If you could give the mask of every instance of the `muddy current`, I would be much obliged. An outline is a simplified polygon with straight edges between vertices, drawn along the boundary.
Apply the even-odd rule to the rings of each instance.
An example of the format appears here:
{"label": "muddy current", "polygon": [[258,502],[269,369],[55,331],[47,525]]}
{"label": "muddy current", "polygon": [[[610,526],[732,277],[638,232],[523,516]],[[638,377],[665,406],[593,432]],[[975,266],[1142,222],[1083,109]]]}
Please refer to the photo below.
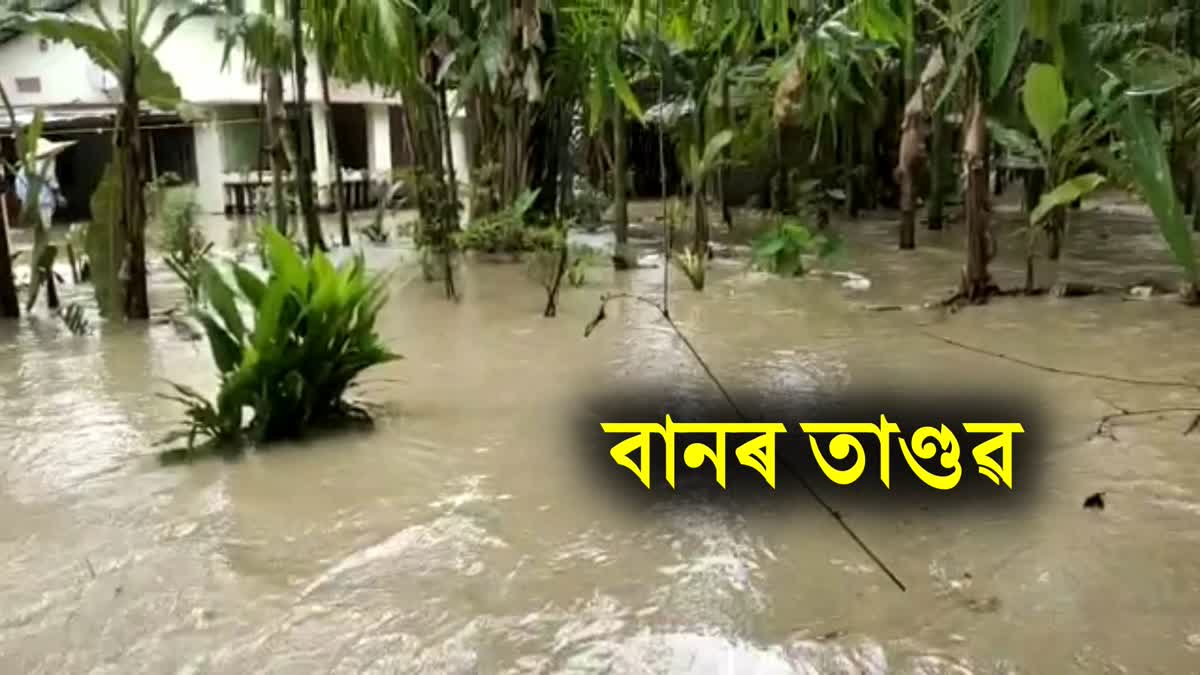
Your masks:
{"label": "muddy current", "polygon": [[[640,511],[623,508],[582,469],[565,422],[582,395],[651,380],[701,392],[712,386],[686,349],[648,306],[616,302],[591,338],[582,335],[606,290],[659,295],[663,274],[651,240],[643,242],[645,269],[615,275],[603,265],[590,269],[585,286],[565,290],[557,319],[542,318],[543,292],[520,265],[476,264],[460,267],[458,305],[421,280],[406,241],[366,246],[372,267],[390,270],[392,291],[378,330],[405,359],[368,372],[356,393],[375,413],[375,430],[325,436],[242,458],[163,467],[153,443],[181,419],[178,406],[157,396],[173,380],[211,393],[217,381],[205,341],[187,340],[174,325],[102,326],[93,336],[75,337],[42,310],[0,331],[0,673],[913,673],[1193,673],[1200,669],[1200,432],[1184,435],[1193,415],[1168,413],[1121,419],[1097,434],[1099,419],[1119,410],[1200,406],[1200,389],[1142,386],[1050,372],[956,347],[926,333],[1063,369],[1150,380],[1200,380],[1200,314],[1168,300],[1124,301],[1118,296],[1002,299],[962,311],[870,311],[869,306],[936,300],[958,281],[963,226],[919,234],[917,251],[895,251],[892,218],[838,224],[849,243],[834,268],[860,273],[871,285],[822,274],[790,281],[747,271],[744,257],[716,257],[703,294],[672,275],[671,314],[726,386],[791,391],[874,381],[1018,386],[1037,396],[1053,421],[1042,490],[1034,507],[1017,512],[888,514],[844,505],[843,515],[908,587],[901,593],[822,510],[801,500],[747,512],[683,503]],[[1152,222],[1112,207],[1078,214],[1057,277],[1120,285],[1178,277]],[[994,273],[1002,286],[1020,285],[1019,239],[1007,237]],[[155,264],[151,302],[162,309],[182,297],[169,272]],[[87,302],[91,289],[66,286],[63,299]],[[1084,498],[1103,490],[1106,509],[1082,509]]]}

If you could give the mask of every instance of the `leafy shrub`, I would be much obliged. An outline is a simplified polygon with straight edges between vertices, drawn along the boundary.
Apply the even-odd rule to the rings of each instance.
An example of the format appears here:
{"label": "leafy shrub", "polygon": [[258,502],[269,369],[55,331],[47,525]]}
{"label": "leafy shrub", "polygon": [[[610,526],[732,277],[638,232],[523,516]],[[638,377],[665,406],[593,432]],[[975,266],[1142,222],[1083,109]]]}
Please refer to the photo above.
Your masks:
{"label": "leafy shrub", "polygon": [[535,229],[527,227],[527,214],[537,197],[539,191],[534,190],[525,192],[507,208],[487,215],[471,223],[461,232],[456,235],[457,246],[464,250],[471,250],[488,253],[517,253],[536,249],[538,245]]}
{"label": "leafy shrub", "polygon": [[[266,281],[238,264],[232,264],[233,285],[211,262],[203,262],[202,290],[211,308],[195,312],[207,334],[220,377],[220,389],[213,403],[187,386],[174,385],[178,395],[166,396],[187,406],[187,428],[167,436],[165,443],[187,438],[189,451],[199,435],[222,443],[244,437],[256,442],[299,437],[312,427],[346,418],[357,411],[342,399],[351,382],[365,369],[400,357],[388,351],[375,331],[375,322],[386,295],[381,278],[367,279],[361,254],[349,264],[336,269],[320,251],[305,261],[291,242],[272,228],[263,233],[270,276]],[[253,326],[246,326],[239,310],[239,301],[253,309]],[[253,417],[244,425],[244,410],[250,409]]]}
{"label": "leafy shrub", "polygon": [[773,229],[759,236],[752,245],[754,262],[761,270],[784,276],[799,276],[805,273],[804,256],[826,257],[834,253],[840,246],[840,239],[821,233],[813,233],[808,227],[796,220],[785,220]]}

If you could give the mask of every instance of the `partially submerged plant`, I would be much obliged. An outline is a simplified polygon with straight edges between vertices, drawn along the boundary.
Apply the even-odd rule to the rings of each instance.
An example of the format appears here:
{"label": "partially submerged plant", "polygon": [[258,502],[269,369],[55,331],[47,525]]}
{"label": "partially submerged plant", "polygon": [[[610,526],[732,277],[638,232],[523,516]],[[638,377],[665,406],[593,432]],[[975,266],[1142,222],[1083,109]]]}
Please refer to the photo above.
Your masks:
{"label": "partially submerged plant", "polygon": [[194,304],[199,300],[201,263],[213,248],[213,243],[206,240],[197,223],[200,208],[191,190],[174,190],[164,193],[158,201],[157,215],[162,231],[162,247],[166,253],[164,262],[185,286],[189,304]]}
{"label": "partially submerged plant", "polygon": [[692,284],[695,290],[703,290],[705,279],[705,261],[704,256],[697,255],[692,249],[688,248],[680,253],[676,254],[676,262]]}
{"label": "partially submerged plant", "polygon": [[772,229],[759,236],[752,245],[754,265],[764,271],[786,277],[802,276],[805,272],[804,258],[814,256],[821,258],[831,255],[840,247],[840,239],[823,233],[814,233],[800,221],[788,219],[782,222]]}
{"label": "partially submerged plant", "polygon": [[383,215],[380,211],[369,225],[364,226],[360,229],[360,233],[370,241],[376,244],[382,244],[387,242],[389,238],[389,232],[383,225]]}
{"label": "partially submerged plant", "polygon": [[531,228],[525,235],[525,240],[532,251],[529,262],[529,268],[531,273],[547,292],[547,304],[544,311],[544,317],[554,317],[557,313],[557,301],[562,282],[568,268],[569,250],[567,244],[568,231],[572,225],[571,221],[556,220],[544,226]]}
{"label": "partially submerged plant", "polygon": [[88,281],[90,277],[90,265],[86,255],[86,244],[88,223],[72,223],[65,238],[65,247],[72,275],[73,282],[77,284]]}
{"label": "partially submerged plant", "polygon": [[84,316],[82,307],[77,303],[71,303],[63,309],[61,309],[59,315],[70,332],[77,336],[82,336],[87,335],[90,331],[90,325]]}
{"label": "partially submerged plant", "polygon": [[[176,394],[164,396],[186,406],[186,427],[166,437],[163,443],[186,439],[190,451],[200,436],[222,444],[245,437],[257,443],[299,437],[312,428],[364,413],[343,400],[347,389],[359,374],[373,366],[400,358],[386,348],[375,330],[375,320],[387,296],[382,278],[367,276],[361,255],[337,269],[319,250],[308,261],[300,257],[293,243],[272,228],[264,233],[269,276],[265,281],[239,264],[232,264],[232,285],[213,263],[203,262],[202,291],[211,308],[195,310],[208,337],[221,382],[214,402],[186,386],[174,384]],[[245,323],[238,305],[247,305],[253,312],[252,326]],[[244,419],[246,408],[253,413],[248,421]]]}
{"label": "partially submerged plant", "polygon": [[598,254],[592,247],[584,245],[569,246],[569,265],[567,271],[568,282],[574,287],[582,287],[586,282],[586,269],[595,263],[598,258]]}
{"label": "partially submerged plant", "polygon": [[534,250],[537,244],[529,233],[527,214],[537,198],[538,190],[530,190],[525,192],[508,207],[476,220],[456,235],[455,240],[459,248],[492,254],[499,253],[517,253]]}

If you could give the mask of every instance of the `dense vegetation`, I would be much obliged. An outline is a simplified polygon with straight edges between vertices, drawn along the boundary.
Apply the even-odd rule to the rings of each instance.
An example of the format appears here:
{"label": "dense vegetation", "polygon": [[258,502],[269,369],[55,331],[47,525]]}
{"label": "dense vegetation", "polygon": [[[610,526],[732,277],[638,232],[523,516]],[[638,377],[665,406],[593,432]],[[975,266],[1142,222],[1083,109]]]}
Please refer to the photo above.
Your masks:
{"label": "dense vegetation", "polygon": [[[1200,219],[1200,10],[1167,0],[286,0],[265,0],[255,12],[235,4],[123,0],[112,17],[91,0],[93,17],[38,13],[13,3],[3,22],[80,48],[121,83],[112,162],[92,200],[93,221],[86,232],[87,264],[103,314],[148,319],[145,234],[149,214],[166,224],[162,247],[203,321],[223,382],[215,404],[186,391],[194,433],[223,438],[243,434],[242,407],[254,409],[253,436],[283,436],[290,425],[338,412],[345,387],[360,370],[390,358],[372,332],[382,293],[357,263],[336,272],[326,259],[308,171],[294,171],[295,185],[284,184],[285,167],[313,167],[311,137],[293,135],[290,115],[305,129],[304,76],[313,61],[327,105],[331,78],[365,82],[401,96],[414,165],[384,192],[389,203],[401,187],[420,216],[410,232],[422,253],[427,279],[443,282],[447,296],[456,299],[453,259],[462,251],[524,255],[548,296],[545,315],[553,316],[562,279],[583,284],[583,260],[567,243],[571,227],[595,227],[606,209],[615,231],[612,264],[619,270],[638,264],[629,245],[628,198],[634,179],[631,138],[654,139],[667,254],[702,291],[711,248],[710,211],[735,231],[732,186],[736,173],[755,172],[774,227],[754,241],[755,263],[787,277],[804,273],[807,258],[830,254],[838,241],[826,230],[834,208],[854,219],[863,208],[895,208],[898,248],[914,249],[922,199],[929,229],[941,229],[951,201],[960,204],[968,238],[956,301],[983,302],[998,290],[988,270],[998,248],[991,223],[993,181],[1014,176],[1025,182],[1027,292],[1037,292],[1037,260],[1060,257],[1072,205],[1103,185],[1131,190],[1148,205],[1181,271],[1183,299],[1196,304],[1198,275],[1190,230]],[[210,246],[195,235],[187,200],[148,205],[138,112],[144,102],[164,111],[183,107],[179,89],[154,54],[182,23],[200,14],[217,17],[230,55],[239,50],[264,85],[272,190],[263,252],[271,277],[261,282],[239,266],[231,286],[209,260]],[[46,282],[53,297],[53,248],[38,225],[28,307]],[[469,166],[454,166],[449,123],[456,106],[466,110]],[[19,315],[8,251],[0,250],[0,314]],[[28,161],[42,118],[21,130],[0,86],[16,134],[19,161]],[[380,244],[388,238],[381,217],[359,235]],[[344,202],[338,201],[341,244],[352,244]],[[255,309],[255,327],[243,327],[237,302]],[[283,101],[283,78],[295,79],[296,106]],[[302,225],[294,236],[289,221],[294,203]],[[305,261],[289,241],[304,239]]]}

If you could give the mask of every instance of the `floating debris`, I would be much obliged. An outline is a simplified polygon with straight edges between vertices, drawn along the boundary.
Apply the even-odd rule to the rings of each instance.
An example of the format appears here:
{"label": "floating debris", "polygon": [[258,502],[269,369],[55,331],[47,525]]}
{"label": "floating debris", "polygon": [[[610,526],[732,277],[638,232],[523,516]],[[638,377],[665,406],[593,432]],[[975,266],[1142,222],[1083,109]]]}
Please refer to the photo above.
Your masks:
{"label": "floating debris", "polygon": [[1083,508],[1088,509],[1092,509],[1103,510],[1105,507],[1105,503],[1103,498],[1104,492],[1098,492],[1087,497],[1083,504]]}

